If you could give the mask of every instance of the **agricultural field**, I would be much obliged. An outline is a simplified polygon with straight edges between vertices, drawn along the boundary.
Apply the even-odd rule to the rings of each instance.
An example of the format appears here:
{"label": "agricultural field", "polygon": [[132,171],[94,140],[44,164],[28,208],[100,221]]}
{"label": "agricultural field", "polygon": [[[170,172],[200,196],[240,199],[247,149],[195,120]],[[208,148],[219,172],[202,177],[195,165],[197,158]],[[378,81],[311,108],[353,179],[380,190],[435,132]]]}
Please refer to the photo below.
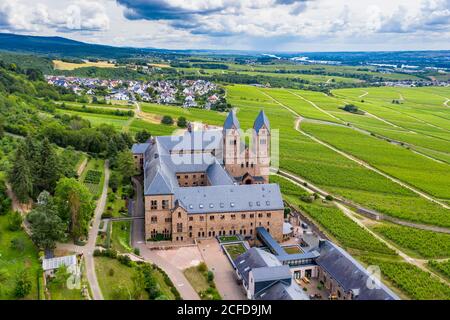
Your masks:
{"label": "agricultural field", "polygon": [[438,261],[432,260],[428,262],[428,266],[442,275],[447,279],[450,281],[450,260],[442,261]]}
{"label": "agricultural field", "polygon": [[109,124],[113,126],[117,129],[121,129],[126,126],[128,122],[131,117],[127,117],[105,114],[101,114],[81,112],[77,111],[67,110],[59,110],[60,114],[61,113],[72,115],[76,115],[88,120],[91,122],[92,126],[96,127],[105,124]]}
{"label": "agricultural field", "polygon": [[317,222],[334,238],[347,250],[359,253],[366,252],[389,255],[395,254],[392,250],[350,219],[336,207],[330,204],[325,204],[320,200],[316,200],[311,203],[307,203],[301,200],[300,197],[308,195],[305,191],[291,182],[279,176],[272,176],[270,182],[279,183],[284,199]]}
{"label": "agricultural field", "polygon": [[301,125],[303,130],[328,143],[339,149],[349,153],[383,171],[438,198],[450,199],[450,166],[446,164],[442,164],[409,151],[403,148],[364,134],[355,131],[351,129],[311,123],[305,123]]}
{"label": "agricultural field", "polygon": [[383,223],[383,224],[373,227],[373,230],[400,247],[415,256],[430,259],[450,258],[450,234],[436,232],[396,225]]}
{"label": "agricultural field", "polygon": [[88,67],[109,68],[116,68],[115,64],[110,63],[106,61],[92,62],[88,61],[83,63],[74,63],[66,62],[59,60],[53,60],[53,65],[54,69],[59,70],[74,70],[79,68]]}
{"label": "agricultural field", "polygon": [[87,164],[82,174],[79,179],[89,190],[96,199],[101,193],[103,187],[104,177],[104,160],[98,159],[90,159]]}
{"label": "agricultural field", "polygon": [[386,278],[396,287],[407,294],[410,298],[420,300],[450,300],[450,287],[444,284],[430,274],[409,263],[392,260],[386,260],[378,258],[368,257],[364,257],[363,259],[366,264],[371,265],[379,266],[381,270],[382,275]]}

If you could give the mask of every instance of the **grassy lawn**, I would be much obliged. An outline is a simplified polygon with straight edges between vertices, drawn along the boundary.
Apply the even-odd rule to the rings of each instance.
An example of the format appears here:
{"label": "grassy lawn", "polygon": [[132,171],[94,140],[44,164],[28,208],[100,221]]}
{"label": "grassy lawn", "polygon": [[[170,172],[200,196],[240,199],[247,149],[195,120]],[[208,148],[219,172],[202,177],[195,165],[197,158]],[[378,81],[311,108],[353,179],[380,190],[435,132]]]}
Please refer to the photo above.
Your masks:
{"label": "grassy lawn", "polygon": [[[95,257],[95,267],[99,284],[105,300],[115,300],[116,298],[115,290],[119,288],[125,288],[124,292],[132,292],[134,287],[132,278],[139,273],[140,266],[134,263],[130,267],[119,262],[118,260],[107,257]],[[160,294],[167,300],[175,300],[176,297],[172,291],[172,286],[165,282],[165,276],[162,271],[158,270],[158,268],[151,268],[151,276],[155,281]],[[141,299],[143,300],[149,297],[147,292],[143,292]]]}
{"label": "grassy lawn", "polygon": [[55,283],[51,281],[47,284],[48,291],[49,290],[50,291],[50,295],[52,300],[84,300],[84,299],[81,293],[81,289],[68,289],[64,282],[64,284],[63,285]]}
{"label": "grassy lawn", "polygon": [[[134,268],[126,266],[122,264],[117,260],[106,257],[95,257],[95,268],[99,285],[103,294],[105,300],[114,300],[114,291],[119,287],[124,287],[131,291],[133,287],[132,276],[138,272]],[[113,270],[113,276],[110,275],[110,270]]]}
{"label": "grassy lawn", "polygon": [[[15,299],[13,292],[15,285],[15,276],[18,270],[25,269],[31,282],[32,286],[31,292],[24,299],[38,299],[37,284],[37,273],[40,268],[40,263],[38,259],[38,250],[23,230],[13,232],[8,230],[8,215],[4,216],[0,216],[0,300]],[[11,247],[11,242],[13,239],[17,239],[23,243],[23,250],[15,249]]]}
{"label": "grassy lawn", "polygon": [[221,296],[215,288],[214,282],[212,281],[213,286],[211,286],[211,282],[208,281],[207,274],[207,266],[203,263],[200,265],[188,268],[184,270],[184,274],[194,289],[199,295],[202,300],[222,300]]}
{"label": "grassy lawn", "polygon": [[291,246],[287,247],[283,247],[284,251],[288,254],[295,254],[302,253],[302,250],[297,246]]}
{"label": "grassy lawn", "polygon": [[225,250],[228,252],[232,260],[234,260],[240,255],[246,252],[247,250],[243,244],[241,243],[237,243],[239,244],[234,244],[224,245]]}
{"label": "grassy lawn", "polygon": [[119,252],[131,252],[132,250],[130,243],[130,233],[131,221],[113,221],[111,231],[112,232],[111,237],[111,248]]}
{"label": "grassy lawn", "polygon": [[238,241],[240,240],[238,236],[234,236],[234,235],[232,236],[221,236],[219,237],[219,241],[222,243]]}

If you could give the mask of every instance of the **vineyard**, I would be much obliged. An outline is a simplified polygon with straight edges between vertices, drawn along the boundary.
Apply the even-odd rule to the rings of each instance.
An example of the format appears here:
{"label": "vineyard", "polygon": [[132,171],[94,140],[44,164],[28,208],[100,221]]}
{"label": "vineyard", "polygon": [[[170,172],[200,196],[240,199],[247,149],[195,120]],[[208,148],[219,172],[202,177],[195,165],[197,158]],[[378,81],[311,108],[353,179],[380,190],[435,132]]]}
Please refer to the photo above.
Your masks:
{"label": "vineyard", "polygon": [[411,299],[428,300],[450,300],[450,287],[442,283],[437,279],[426,272],[411,264],[404,262],[392,261],[388,261],[371,257],[362,257],[362,260],[369,265],[374,265],[379,266],[383,275],[398,288],[407,294]]}
{"label": "vineyard", "polygon": [[450,281],[450,260],[445,261],[443,262],[439,262],[432,260],[428,262],[428,266],[437,271],[445,277]]}
{"label": "vineyard", "polygon": [[392,241],[401,247],[412,251],[422,257],[427,258],[446,258],[450,257],[450,234],[440,233],[401,226],[393,225],[382,225],[374,227],[374,231],[378,232],[386,238]]}
{"label": "vineyard", "polygon": [[303,189],[288,181],[279,177],[271,177],[271,181],[279,184],[282,192],[288,202],[297,207],[317,222],[342,244],[346,249],[353,249],[364,252],[370,252],[391,255],[395,253],[383,243],[376,239],[368,232],[359,226],[333,205],[327,205],[318,200],[312,203],[307,203],[300,200],[300,196],[305,194]]}

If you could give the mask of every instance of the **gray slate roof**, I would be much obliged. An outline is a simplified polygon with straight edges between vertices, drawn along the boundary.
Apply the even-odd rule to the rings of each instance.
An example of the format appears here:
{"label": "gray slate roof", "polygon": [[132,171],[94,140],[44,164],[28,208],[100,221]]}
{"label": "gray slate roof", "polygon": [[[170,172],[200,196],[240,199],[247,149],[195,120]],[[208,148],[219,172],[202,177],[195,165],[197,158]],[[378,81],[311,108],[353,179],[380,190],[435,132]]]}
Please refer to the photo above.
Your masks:
{"label": "gray slate roof", "polygon": [[256,119],[254,123],[254,129],[256,132],[260,132],[258,131],[265,126],[267,130],[271,131],[270,130],[270,124],[268,119],[263,110],[261,110]]}
{"label": "gray slate roof", "polygon": [[324,240],[319,244],[320,256],[316,259],[316,263],[320,266],[336,280],[346,292],[353,291],[356,296],[354,300],[399,300],[398,296],[389,289],[384,284],[380,283],[380,287],[376,289],[372,289],[368,288],[367,283],[370,275],[365,268],[354,259],[344,250],[339,247],[328,240]]}
{"label": "gray slate roof", "polygon": [[194,187],[179,187],[174,189],[174,193],[177,199],[186,205],[188,213],[230,212],[279,210],[284,208],[279,186],[276,184],[268,184],[264,185],[229,185],[225,186],[221,185]]}
{"label": "gray slate roof", "polygon": [[255,300],[309,300],[309,298],[305,292],[293,281],[290,286],[285,285],[284,283],[278,282],[261,292],[255,296]]}
{"label": "gray slate roof", "polygon": [[267,267],[281,266],[281,263],[271,254],[259,248],[254,247],[237,257],[234,261],[236,267],[244,282],[248,285],[249,274],[250,270],[258,268]]}
{"label": "gray slate roof", "polygon": [[233,129],[240,129],[240,124],[234,111],[230,111],[225,121],[223,128],[224,130]]}
{"label": "gray slate roof", "polygon": [[264,267],[256,268],[252,269],[253,277],[256,282],[262,281],[279,280],[283,280],[285,279],[290,280],[292,277],[292,273],[291,275],[290,268],[286,265],[282,265],[278,266]]}
{"label": "gray slate roof", "polygon": [[132,149],[133,150],[131,150],[133,154],[144,154],[146,150],[150,147],[150,143],[136,143],[138,144],[133,144]]}

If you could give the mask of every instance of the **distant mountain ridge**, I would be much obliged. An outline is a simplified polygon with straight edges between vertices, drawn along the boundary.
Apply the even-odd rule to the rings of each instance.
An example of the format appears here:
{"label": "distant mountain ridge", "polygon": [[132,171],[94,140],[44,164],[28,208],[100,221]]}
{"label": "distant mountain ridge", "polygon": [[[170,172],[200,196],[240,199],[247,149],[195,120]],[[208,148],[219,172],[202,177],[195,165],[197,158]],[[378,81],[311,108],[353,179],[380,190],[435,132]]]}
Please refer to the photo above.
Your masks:
{"label": "distant mountain ridge", "polygon": [[44,55],[67,57],[86,57],[109,58],[118,58],[136,55],[139,54],[147,53],[151,50],[146,49],[128,48],[123,48],[94,44],[90,44],[57,36],[53,37],[33,36],[12,34],[8,33],[0,33],[0,50],[27,53],[32,53]]}

